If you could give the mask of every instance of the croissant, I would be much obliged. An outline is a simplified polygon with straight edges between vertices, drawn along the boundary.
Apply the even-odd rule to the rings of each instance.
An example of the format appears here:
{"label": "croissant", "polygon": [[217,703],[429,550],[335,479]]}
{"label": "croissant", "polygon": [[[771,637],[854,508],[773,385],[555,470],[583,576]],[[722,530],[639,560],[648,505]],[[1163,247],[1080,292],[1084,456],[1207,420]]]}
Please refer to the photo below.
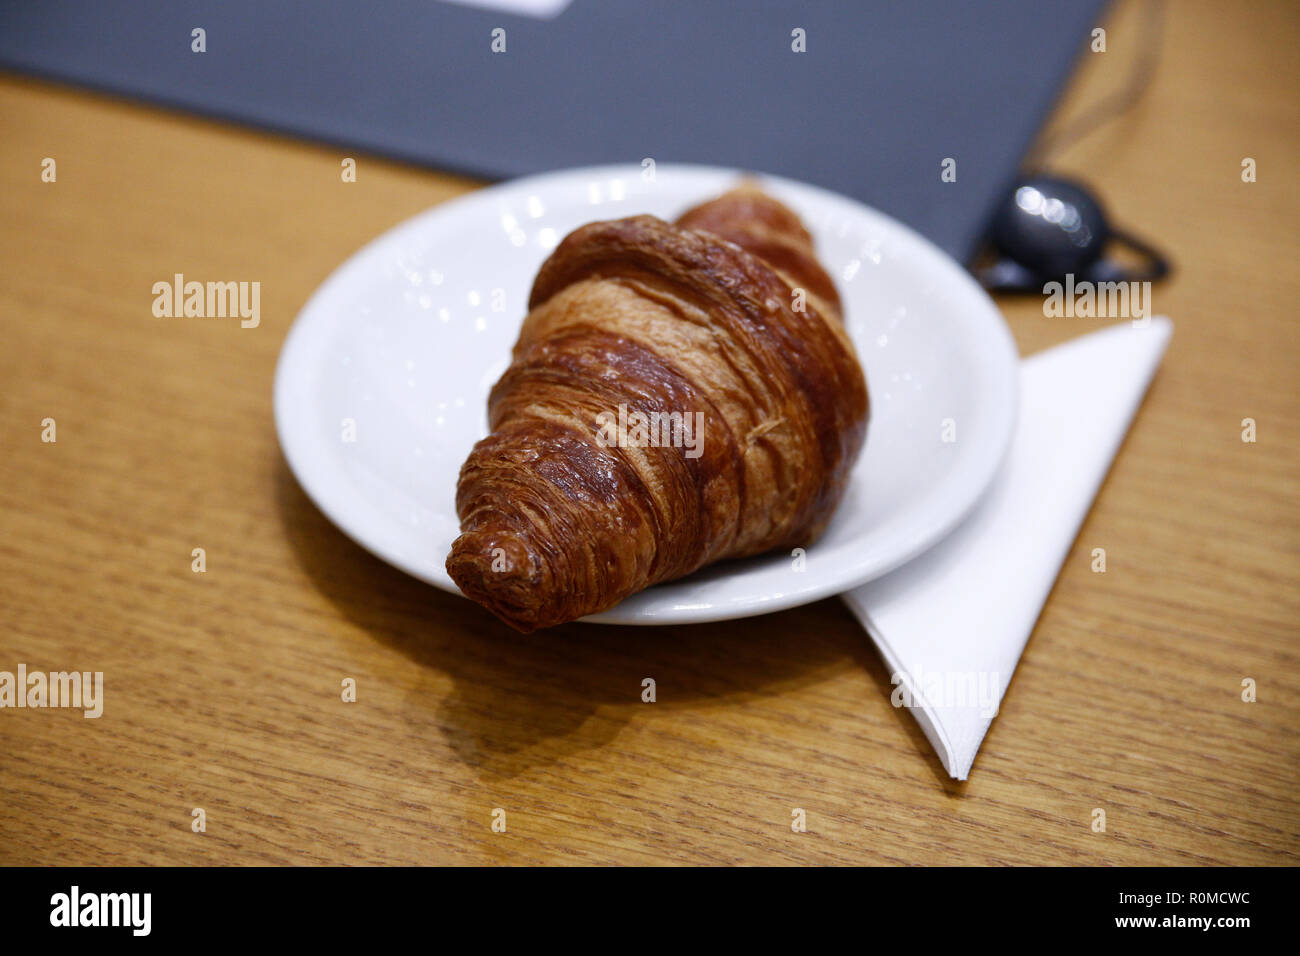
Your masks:
{"label": "croissant", "polygon": [[842,322],[840,300],[832,281],[815,258],[811,237],[793,211],[747,183],[684,214],[674,224],[646,215],[582,225],[559,244],[536,276],[511,364],[489,394],[489,435],[474,446],[459,475],[456,503],[461,528],[445,567],[463,593],[524,633],[599,612],[656,583],[679,578],[713,562],[809,544],[827,527],[865,438],[869,401],[864,376]]}

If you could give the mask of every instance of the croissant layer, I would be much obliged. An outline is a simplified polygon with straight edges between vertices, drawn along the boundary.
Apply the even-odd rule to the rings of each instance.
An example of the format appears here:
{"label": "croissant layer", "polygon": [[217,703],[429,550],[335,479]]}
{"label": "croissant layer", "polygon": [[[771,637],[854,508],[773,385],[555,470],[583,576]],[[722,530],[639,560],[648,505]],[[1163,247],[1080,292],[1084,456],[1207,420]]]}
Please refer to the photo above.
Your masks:
{"label": "croissant layer", "polygon": [[711,562],[811,543],[824,529],[840,499],[864,438],[868,409],[866,384],[842,322],[834,285],[813,256],[811,240],[792,211],[748,185],[688,212],[674,225],[647,215],[585,225],[566,237],[538,271],[511,364],[489,394],[489,435],[476,445],[461,470],[456,501],[462,529],[446,565],[462,592],[524,632],[594,614],[651,585],[686,575]]}

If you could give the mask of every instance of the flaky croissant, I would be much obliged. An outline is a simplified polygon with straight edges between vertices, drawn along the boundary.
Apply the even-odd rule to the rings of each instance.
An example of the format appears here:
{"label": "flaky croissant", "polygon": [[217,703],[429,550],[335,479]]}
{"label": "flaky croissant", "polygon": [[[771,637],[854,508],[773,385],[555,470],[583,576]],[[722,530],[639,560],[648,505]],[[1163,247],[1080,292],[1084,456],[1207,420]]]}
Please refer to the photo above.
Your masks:
{"label": "flaky croissant", "polygon": [[748,184],[687,212],[673,225],[648,215],[588,224],[566,236],[538,272],[511,365],[489,394],[489,436],[478,442],[461,469],[456,501],[462,529],[447,560],[447,570],[462,592],[525,633],[599,612],[656,583],[678,578],[712,562],[810,544],[825,528],[845,489],[848,474],[863,444],[868,415],[867,386],[842,320],[836,287],[814,257],[811,237],[791,210]]}

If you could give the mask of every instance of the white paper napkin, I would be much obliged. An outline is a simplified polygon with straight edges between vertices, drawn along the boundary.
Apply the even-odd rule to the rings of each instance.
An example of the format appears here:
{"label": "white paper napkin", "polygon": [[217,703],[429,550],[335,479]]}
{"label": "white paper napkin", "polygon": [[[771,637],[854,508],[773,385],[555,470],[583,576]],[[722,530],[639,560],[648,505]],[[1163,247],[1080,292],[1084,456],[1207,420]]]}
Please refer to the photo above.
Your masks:
{"label": "white paper napkin", "polygon": [[1022,360],[1019,423],[1006,461],[985,497],[958,529],[927,553],[886,576],[842,595],[884,656],[895,684],[892,698],[896,705],[909,707],[953,778],[966,779],[1017,663],[1068,552],[1132,420],[1172,334],[1172,322],[1158,316],[1146,324],[1124,323],[1079,338]]}

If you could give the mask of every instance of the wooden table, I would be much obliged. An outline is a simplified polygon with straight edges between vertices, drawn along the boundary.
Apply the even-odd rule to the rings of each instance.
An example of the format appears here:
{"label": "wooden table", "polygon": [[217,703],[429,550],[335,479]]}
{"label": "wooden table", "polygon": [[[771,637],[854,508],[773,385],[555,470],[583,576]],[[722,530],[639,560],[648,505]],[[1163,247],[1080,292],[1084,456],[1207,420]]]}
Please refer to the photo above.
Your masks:
{"label": "wooden table", "polygon": [[[307,296],[342,259],[385,228],[476,183],[361,156],[356,185],[340,184],[340,151],[9,76],[0,81],[0,306],[5,340],[0,348],[0,669],[103,671],[104,716],[30,709],[0,711],[0,863],[1274,863],[1300,863],[1300,727],[1297,316],[1300,207],[1295,5],[1284,1],[1239,8],[1203,1],[1175,4],[1156,82],[1137,107],[1057,158],[1055,169],[1087,173],[1119,219],[1168,244],[1178,276],[1155,290],[1155,310],[1173,315],[1177,330],[1163,367],[1061,575],[967,784],[949,781],[910,714],[890,706],[887,670],[838,601],[731,624],[651,629],[574,626],[523,639],[461,599],[419,584],[352,545],[306,500],[283,463],[272,428],[271,377],[283,336]],[[151,285],[176,273],[262,281],[261,326],[151,317]],[[1127,3],[1111,19],[1107,54],[1089,55],[1057,118],[1075,115],[1119,85],[1130,64],[1139,16]],[[1043,316],[1040,299],[1003,303],[1025,354],[1107,323]],[[1107,548],[1108,572],[1090,571],[1092,548]],[[1242,183],[1242,158],[1258,160],[1258,182]],[[658,702],[640,701],[644,676],[657,679]],[[56,158],[57,182],[40,181],[42,158]],[[791,832],[794,807],[807,810],[808,833]],[[1242,678],[1257,681],[1257,702],[1242,702]],[[1258,442],[1240,440],[1245,417],[1257,421]],[[357,702],[341,701],[341,681],[356,679]],[[56,419],[56,443],[41,441],[44,418]],[[1106,833],[1092,832],[1093,808],[1106,810]],[[193,548],[206,549],[206,572],[192,572]],[[493,809],[506,810],[507,832],[492,831]],[[193,832],[193,809],[205,810],[206,831]]]}

